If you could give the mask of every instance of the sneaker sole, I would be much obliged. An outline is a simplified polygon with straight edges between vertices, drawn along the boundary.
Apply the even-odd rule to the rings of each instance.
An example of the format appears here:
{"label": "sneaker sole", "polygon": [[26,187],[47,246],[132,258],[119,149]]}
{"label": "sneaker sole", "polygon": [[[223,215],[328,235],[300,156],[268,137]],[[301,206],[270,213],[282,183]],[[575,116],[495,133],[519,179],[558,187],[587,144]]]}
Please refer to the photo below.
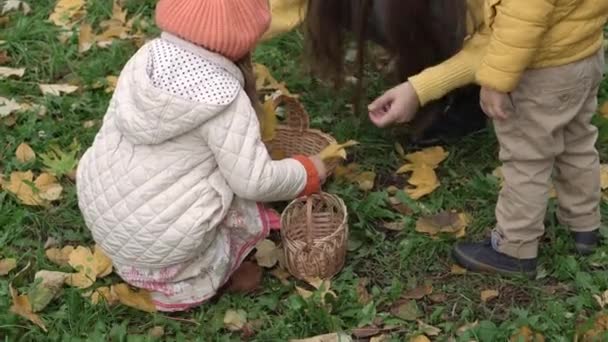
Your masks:
{"label": "sneaker sole", "polygon": [[536,278],[536,271],[513,271],[500,269],[488,264],[475,260],[460,252],[460,250],[456,247],[453,251],[453,255],[457,262],[461,264],[464,267],[475,272],[493,273],[497,273],[502,275],[511,276],[519,276],[524,275],[529,278]]}

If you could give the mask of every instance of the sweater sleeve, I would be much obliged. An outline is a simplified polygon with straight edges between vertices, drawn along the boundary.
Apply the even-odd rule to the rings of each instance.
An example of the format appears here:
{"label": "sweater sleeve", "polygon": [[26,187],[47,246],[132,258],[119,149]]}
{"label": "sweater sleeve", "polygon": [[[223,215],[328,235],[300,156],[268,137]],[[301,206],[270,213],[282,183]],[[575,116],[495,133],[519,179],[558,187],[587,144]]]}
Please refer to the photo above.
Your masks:
{"label": "sweater sleeve", "polygon": [[301,24],[305,20],[307,9],[307,0],[270,0],[271,12],[271,23],[269,28],[260,40],[264,41],[269,40],[281,34],[289,32]]}
{"label": "sweater sleeve", "polygon": [[319,178],[315,168],[311,168],[308,158],[302,157],[277,161],[272,160],[261,138],[258,119],[246,96],[242,94],[236,99],[234,104],[202,126],[202,134],[216,161],[220,172],[236,195],[242,198],[255,201],[268,202],[294,199],[299,196],[306,195],[319,191]]}
{"label": "sweater sleeve", "polygon": [[434,100],[438,100],[450,92],[456,89],[467,85],[475,81],[475,74],[485,51],[489,38],[489,33],[487,29],[481,29],[473,34],[471,38],[465,41],[462,50],[447,60],[436,66],[425,69],[420,73],[408,79],[417,93],[420,103],[423,106]]}
{"label": "sweater sleeve", "polygon": [[476,79],[479,84],[504,92],[510,92],[517,86],[522,74],[528,67],[533,60],[543,36],[547,30],[550,19],[555,7],[555,0],[502,0],[489,10],[496,13],[492,24],[492,34],[487,51],[476,74]]}

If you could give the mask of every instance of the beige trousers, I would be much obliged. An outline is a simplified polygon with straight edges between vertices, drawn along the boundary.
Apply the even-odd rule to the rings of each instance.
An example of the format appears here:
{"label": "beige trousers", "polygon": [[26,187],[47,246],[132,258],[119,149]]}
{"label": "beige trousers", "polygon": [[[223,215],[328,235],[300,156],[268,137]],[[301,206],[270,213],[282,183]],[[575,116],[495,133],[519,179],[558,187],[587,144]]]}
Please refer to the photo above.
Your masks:
{"label": "beige trousers", "polygon": [[510,94],[513,106],[511,115],[506,121],[495,120],[494,125],[500,146],[499,157],[503,164],[504,186],[500,193],[496,209],[497,225],[492,234],[492,243],[496,250],[513,257],[524,259],[537,257],[539,240],[544,232],[544,221],[552,179],[557,192],[559,205],[558,217],[560,222],[576,232],[596,230],[600,225],[599,203],[601,199],[599,158],[595,145],[597,138],[597,128],[590,123],[597,108],[597,96],[604,68],[604,49],[590,57],[568,65],[526,71],[516,90]]}

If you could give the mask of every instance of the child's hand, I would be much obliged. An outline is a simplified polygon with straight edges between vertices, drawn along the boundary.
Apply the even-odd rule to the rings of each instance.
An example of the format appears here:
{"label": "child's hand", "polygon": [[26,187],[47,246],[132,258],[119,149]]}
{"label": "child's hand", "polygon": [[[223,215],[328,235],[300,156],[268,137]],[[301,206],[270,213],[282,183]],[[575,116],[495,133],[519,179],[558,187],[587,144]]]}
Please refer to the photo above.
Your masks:
{"label": "child's hand", "polygon": [[512,105],[511,101],[507,93],[500,92],[491,88],[486,87],[482,87],[480,94],[480,102],[482,109],[486,114],[486,115],[492,119],[504,120],[508,119]]}
{"label": "child's hand", "polygon": [[420,107],[420,102],[418,96],[413,87],[409,82],[405,82],[389,90],[383,95],[377,99],[368,107],[370,120],[378,127],[385,127],[397,123],[405,123],[412,120]]}
{"label": "child's hand", "polygon": [[325,164],[322,160],[319,155],[314,155],[316,156],[311,156],[310,158],[314,165],[317,170],[319,177],[321,183],[323,184],[325,181],[327,177],[327,169]]}

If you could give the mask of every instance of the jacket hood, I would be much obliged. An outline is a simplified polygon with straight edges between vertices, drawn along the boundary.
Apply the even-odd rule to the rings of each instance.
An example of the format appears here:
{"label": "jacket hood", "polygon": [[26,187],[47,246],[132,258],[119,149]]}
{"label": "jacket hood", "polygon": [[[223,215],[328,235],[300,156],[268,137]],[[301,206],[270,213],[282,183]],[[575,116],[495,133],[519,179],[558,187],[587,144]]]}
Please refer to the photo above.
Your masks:
{"label": "jacket hood", "polygon": [[[116,125],[123,135],[134,144],[141,144],[150,145],[159,144],[195,129],[225,110],[232,104],[220,105],[196,102],[176,96],[154,86],[146,70],[149,56],[148,46],[144,46],[127,64],[120,75],[112,103],[114,107]],[[243,84],[242,75],[236,66],[223,57],[198,47],[184,46],[190,49],[198,49],[197,53],[209,54],[204,58],[210,58],[213,62],[218,63]]]}

